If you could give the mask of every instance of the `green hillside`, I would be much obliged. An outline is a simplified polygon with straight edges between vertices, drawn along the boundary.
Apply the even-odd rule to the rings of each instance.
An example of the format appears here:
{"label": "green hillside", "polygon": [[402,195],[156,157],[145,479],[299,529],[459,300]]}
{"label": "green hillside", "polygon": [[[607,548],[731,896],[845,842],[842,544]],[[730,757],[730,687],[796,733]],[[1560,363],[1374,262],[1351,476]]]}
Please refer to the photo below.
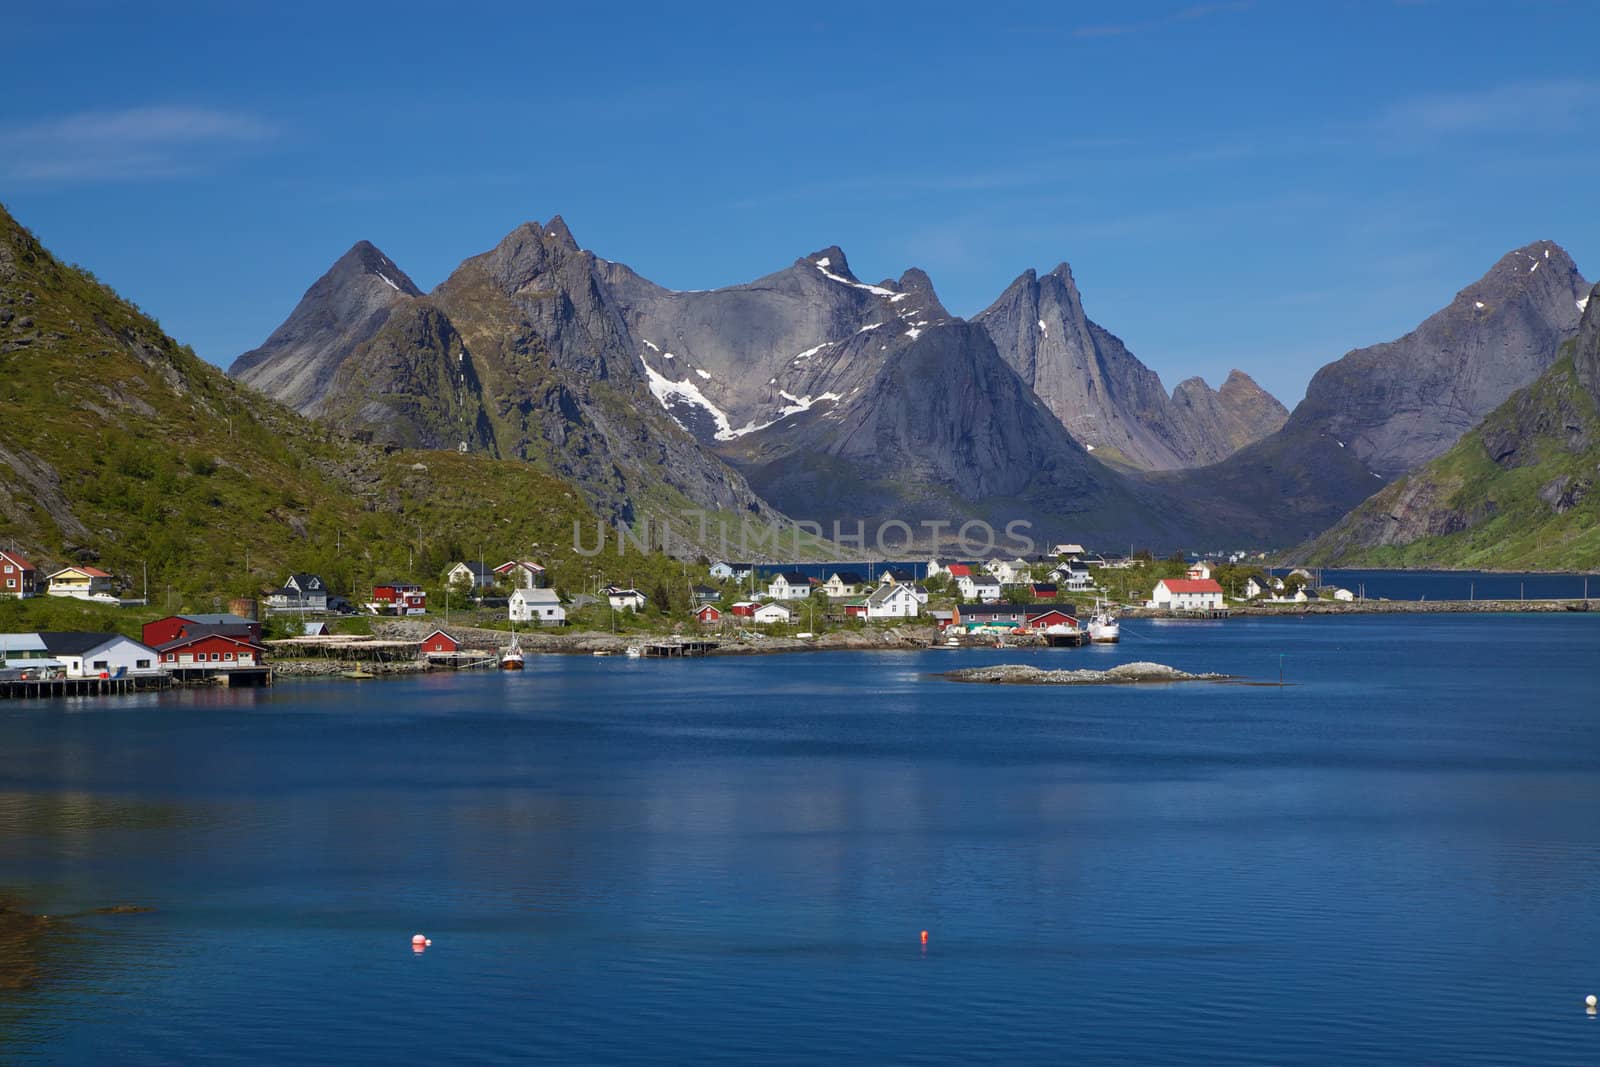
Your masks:
{"label": "green hillside", "polygon": [[574,523],[585,523],[592,543],[595,514],[567,483],[526,463],[439,452],[385,451],[335,434],[235,382],[163,333],[159,325],[81,268],[63,265],[0,207],[0,545],[24,552],[44,571],[73,562],[92,562],[120,577],[132,596],[147,582],[153,603],[171,593],[189,603],[208,598],[257,593],[293,568],[318,571],[341,593],[377,577],[410,576],[429,585],[452,559],[538,556],[568,588],[583,588],[593,575],[632,573],[640,582],[678,572],[680,565],[660,555],[585,560],[572,550]]}
{"label": "green hillside", "polygon": [[1383,490],[1294,554],[1297,560],[1319,565],[1425,568],[1579,570],[1600,569],[1600,495],[1593,490],[1600,475],[1600,412],[1593,369],[1600,364],[1600,301],[1592,300],[1578,338],[1564,347],[1563,357],[1532,385],[1516,393],[1445,454]]}

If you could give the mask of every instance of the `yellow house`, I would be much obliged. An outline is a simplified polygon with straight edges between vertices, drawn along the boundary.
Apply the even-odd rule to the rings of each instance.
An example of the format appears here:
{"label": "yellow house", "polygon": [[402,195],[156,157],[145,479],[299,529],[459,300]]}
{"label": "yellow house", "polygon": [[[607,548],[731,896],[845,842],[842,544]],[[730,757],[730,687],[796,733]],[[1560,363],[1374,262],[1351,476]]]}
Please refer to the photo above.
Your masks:
{"label": "yellow house", "polygon": [[114,595],[112,575],[97,568],[85,567],[67,567],[48,576],[47,594],[51,596],[85,599],[93,597]]}

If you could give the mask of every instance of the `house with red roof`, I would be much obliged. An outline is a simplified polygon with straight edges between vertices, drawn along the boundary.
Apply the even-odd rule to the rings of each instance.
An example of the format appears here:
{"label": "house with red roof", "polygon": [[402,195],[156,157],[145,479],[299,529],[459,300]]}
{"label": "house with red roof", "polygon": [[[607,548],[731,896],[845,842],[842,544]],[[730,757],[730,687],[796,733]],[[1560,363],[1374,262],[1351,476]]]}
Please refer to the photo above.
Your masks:
{"label": "house with red roof", "polygon": [[1152,608],[1161,608],[1177,611],[1211,611],[1225,608],[1223,588],[1214,579],[1168,579],[1157,581],[1148,606]]}
{"label": "house with red roof", "polygon": [[35,596],[38,592],[36,568],[23,556],[13,551],[0,550],[0,596],[23,598]]}
{"label": "house with red roof", "polygon": [[47,595],[83,599],[115,599],[113,579],[109,573],[91,566],[69,566],[48,576]]}

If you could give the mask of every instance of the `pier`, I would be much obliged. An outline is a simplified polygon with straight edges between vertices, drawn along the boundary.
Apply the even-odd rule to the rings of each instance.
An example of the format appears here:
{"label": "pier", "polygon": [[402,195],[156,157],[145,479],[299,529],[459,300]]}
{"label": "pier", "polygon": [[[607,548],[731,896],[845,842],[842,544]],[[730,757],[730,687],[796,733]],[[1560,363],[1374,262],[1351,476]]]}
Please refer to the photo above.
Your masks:
{"label": "pier", "polygon": [[62,678],[18,680],[0,680],[0,699],[46,699],[76,697],[125,695],[137,692],[169,689],[173,684],[172,678],[164,674],[157,675],[114,678]]}

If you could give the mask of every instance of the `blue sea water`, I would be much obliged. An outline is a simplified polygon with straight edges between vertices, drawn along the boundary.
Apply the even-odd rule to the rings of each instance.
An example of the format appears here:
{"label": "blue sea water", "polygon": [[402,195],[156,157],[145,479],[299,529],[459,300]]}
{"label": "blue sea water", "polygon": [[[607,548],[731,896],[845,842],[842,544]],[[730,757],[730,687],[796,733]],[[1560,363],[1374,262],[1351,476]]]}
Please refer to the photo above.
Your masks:
{"label": "blue sea water", "polygon": [[[1069,650],[811,654],[693,662],[531,656],[523,674],[453,674],[374,682],[286,682],[268,691],[193,691],[136,699],[0,705],[0,893],[59,916],[122,902],[154,906],[150,914],[81,917],[39,949],[37,984],[0,994],[0,1061],[29,1063],[956,1063],[1557,1064],[1600,1060],[1600,1025],[1581,1004],[1600,984],[1600,618],[1566,615],[1128,621],[1122,646]],[[1101,667],[1136,658],[1290,684],[1063,688],[960,686],[932,672],[998,661]],[[419,930],[435,942],[418,956],[408,942]]]}

